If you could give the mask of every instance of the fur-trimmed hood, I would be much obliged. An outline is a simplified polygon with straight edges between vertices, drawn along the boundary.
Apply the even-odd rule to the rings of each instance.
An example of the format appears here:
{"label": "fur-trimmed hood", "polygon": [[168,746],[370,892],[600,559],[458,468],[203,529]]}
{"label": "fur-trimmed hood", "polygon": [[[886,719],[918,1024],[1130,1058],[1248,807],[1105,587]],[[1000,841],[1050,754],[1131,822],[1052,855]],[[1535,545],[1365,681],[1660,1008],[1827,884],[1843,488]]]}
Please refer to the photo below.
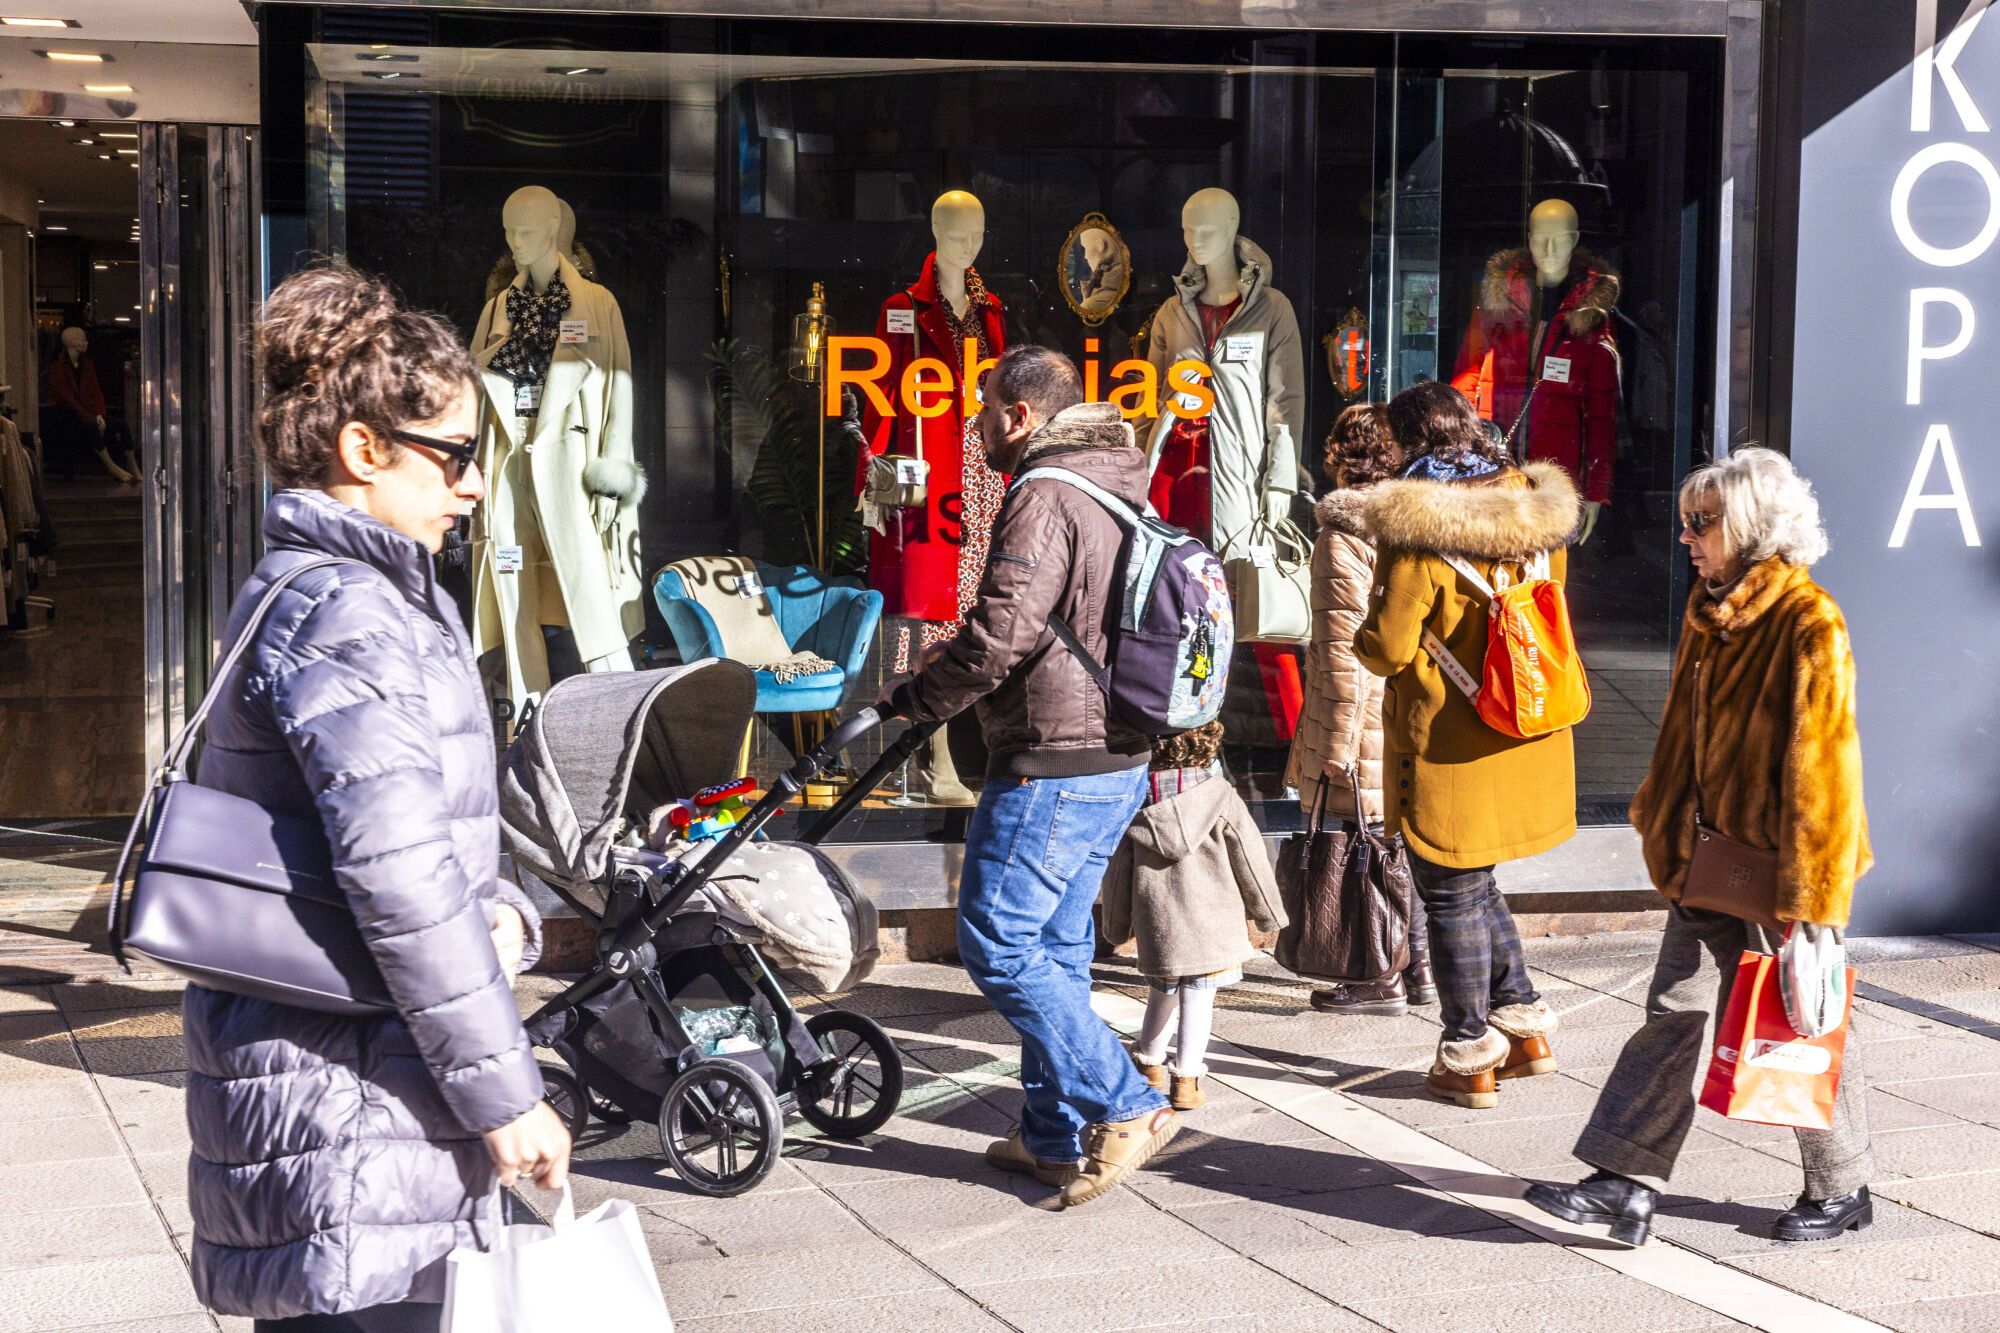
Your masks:
{"label": "fur-trimmed hood", "polygon": [[1582,505],[1576,486],[1565,470],[1556,464],[1530,461],[1519,470],[1475,482],[1444,482],[1410,479],[1385,480],[1362,491],[1365,532],[1381,546],[1491,560],[1519,560],[1567,545],[1581,525]]}
{"label": "fur-trimmed hood", "polygon": [[1136,447],[1134,430],[1114,404],[1085,402],[1060,410],[1029,438],[1020,465],[1023,471],[1048,450],[1064,448],[1095,448]]}
{"label": "fur-trimmed hood", "polygon": [[[1273,265],[1268,253],[1253,241],[1239,234],[1235,240],[1235,252],[1239,267],[1239,284],[1242,310],[1247,311],[1253,307],[1269,285]],[[1182,301],[1191,304],[1197,302],[1207,283],[1206,270],[1190,257],[1174,281]]]}
{"label": "fur-trimmed hood", "polygon": [[1319,498],[1314,505],[1314,516],[1322,530],[1331,530],[1366,539],[1370,537],[1367,521],[1367,510],[1373,491],[1373,485],[1336,489]]}
{"label": "fur-trimmed hood", "polygon": [[[1621,286],[1618,274],[1589,251],[1579,246],[1572,254],[1571,268],[1582,275],[1569,292],[1562,309],[1571,336],[1584,336],[1607,322],[1616,306]],[[1529,313],[1529,288],[1538,279],[1532,256],[1524,246],[1496,252],[1488,261],[1481,286],[1481,308],[1490,319],[1525,321]]]}

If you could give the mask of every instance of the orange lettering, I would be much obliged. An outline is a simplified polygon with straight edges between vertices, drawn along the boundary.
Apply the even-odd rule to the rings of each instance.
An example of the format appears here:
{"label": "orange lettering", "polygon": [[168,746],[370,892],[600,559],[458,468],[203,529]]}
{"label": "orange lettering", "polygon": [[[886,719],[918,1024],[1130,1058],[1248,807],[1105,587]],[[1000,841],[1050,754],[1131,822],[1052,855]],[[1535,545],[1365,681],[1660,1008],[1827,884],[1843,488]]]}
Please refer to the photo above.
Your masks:
{"label": "orange lettering", "polygon": [[[837,418],[842,415],[842,385],[851,383],[860,389],[877,415],[884,417],[893,416],[894,410],[888,397],[877,382],[886,374],[890,363],[890,350],[884,340],[870,336],[863,337],[834,335],[828,339],[827,349],[829,372],[826,377],[824,415]],[[855,370],[843,365],[843,353],[850,349],[862,350],[871,354],[871,364],[864,370]]]}
{"label": "orange lettering", "polygon": [[1100,340],[1096,338],[1086,338],[1084,345],[1085,353],[1084,372],[1085,401],[1093,403],[1100,401],[1100,366],[1098,360]]}
{"label": "orange lettering", "polygon": [[1110,393],[1109,402],[1120,410],[1123,419],[1130,421],[1158,415],[1158,372],[1148,360],[1130,359],[1118,363],[1112,370],[1113,380],[1122,381],[1128,373],[1137,372],[1139,379],[1121,383]]}
{"label": "orange lettering", "polygon": [[[1194,359],[1184,359],[1173,364],[1168,371],[1166,389],[1176,395],[1166,407],[1167,412],[1181,419],[1199,419],[1207,417],[1214,409],[1216,397],[1206,381],[1212,373],[1208,364]],[[1181,394],[1194,400],[1192,405],[1181,402]]]}
{"label": "orange lettering", "polygon": [[[951,369],[935,357],[917,358],[907,366],[901,380],[900,399],[905,410],[920,418],[936,418],[949,412],[951,405],[949,394],[952,387]],[[926,404],[918,395],[942,393],[945,397],[933,399]],[[936,378],[927,380],[932,374]]]}
{"label": "orange lettering", "polygon": [[963,417],[969,419],[977,415],[983,403],[982,379],[986,372],[997,364],[997,357],[981,358],[977,356],[978,342],[973,338],[966,338],[961,361],[969,366],[964,382],[961,407]]}

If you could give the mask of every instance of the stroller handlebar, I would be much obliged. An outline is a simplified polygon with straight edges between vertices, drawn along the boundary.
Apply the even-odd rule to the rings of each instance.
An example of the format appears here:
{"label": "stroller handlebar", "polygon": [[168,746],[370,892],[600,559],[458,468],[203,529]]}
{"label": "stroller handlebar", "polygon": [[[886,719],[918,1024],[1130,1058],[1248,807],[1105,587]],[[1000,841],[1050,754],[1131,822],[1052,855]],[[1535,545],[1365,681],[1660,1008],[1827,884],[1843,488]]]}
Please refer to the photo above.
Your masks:
{"label": "stroller handlebar", "polygon": [[885,715],[876,708],[868,706],[836,725],[819,744],[800,757],[789,775],[801,788],[838,759],[843,751],[886,721]]}

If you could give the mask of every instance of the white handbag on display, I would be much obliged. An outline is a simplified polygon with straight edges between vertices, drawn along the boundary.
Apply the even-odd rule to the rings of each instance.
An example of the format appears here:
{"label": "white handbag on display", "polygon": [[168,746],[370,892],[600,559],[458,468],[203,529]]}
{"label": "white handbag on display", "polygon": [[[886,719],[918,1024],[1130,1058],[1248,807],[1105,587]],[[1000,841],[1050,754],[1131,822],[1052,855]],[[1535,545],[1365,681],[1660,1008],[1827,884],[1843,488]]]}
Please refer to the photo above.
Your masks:
{"label": "white handbag on display", "polygon": [[1225,570],[1235,611],[1236,641],[1305,644],[1311,637],[1311,546],[1301,529],[1288,518],[1274,527],[1259,518],[1243,541],[1230,544],[1233,549],[1248,553],[1225,560]]}
{"label": "white handbag on display", "polygon": [[627,1200],[610,1200],[577,1218],[571,1189],[566,1183],[551,1226],[520,1224],[502,1226],[491,1249],[458,1248],[446,1257],[447,1281],[441,1327],[444,1333],[571,1333],[580,1329],[614,1329],[622,1333],[672,1333],[672,1326],[634,1206]]}

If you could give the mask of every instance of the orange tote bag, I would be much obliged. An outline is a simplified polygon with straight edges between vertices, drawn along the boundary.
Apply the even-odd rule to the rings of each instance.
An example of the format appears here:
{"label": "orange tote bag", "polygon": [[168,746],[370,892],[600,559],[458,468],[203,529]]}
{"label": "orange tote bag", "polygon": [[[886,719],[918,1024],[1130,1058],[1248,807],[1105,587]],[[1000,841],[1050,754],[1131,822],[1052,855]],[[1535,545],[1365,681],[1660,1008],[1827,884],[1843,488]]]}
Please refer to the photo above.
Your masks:
{"label": "orange tote bag", "polygon": [[1699,1103],[1730,1119],[1819,1130],[1830,1129],[1851,1010],[1854,977],[1852,968],[1846,969],[1847,1007],[1838,1026],[1822,1037],[1805,1037],[1793,1030],[1787,1018],[1780,983],[1780,962],[1775,956],[1746,950],[1741,956],[1725,1013],[1718,1022],[1714,1049]]}

